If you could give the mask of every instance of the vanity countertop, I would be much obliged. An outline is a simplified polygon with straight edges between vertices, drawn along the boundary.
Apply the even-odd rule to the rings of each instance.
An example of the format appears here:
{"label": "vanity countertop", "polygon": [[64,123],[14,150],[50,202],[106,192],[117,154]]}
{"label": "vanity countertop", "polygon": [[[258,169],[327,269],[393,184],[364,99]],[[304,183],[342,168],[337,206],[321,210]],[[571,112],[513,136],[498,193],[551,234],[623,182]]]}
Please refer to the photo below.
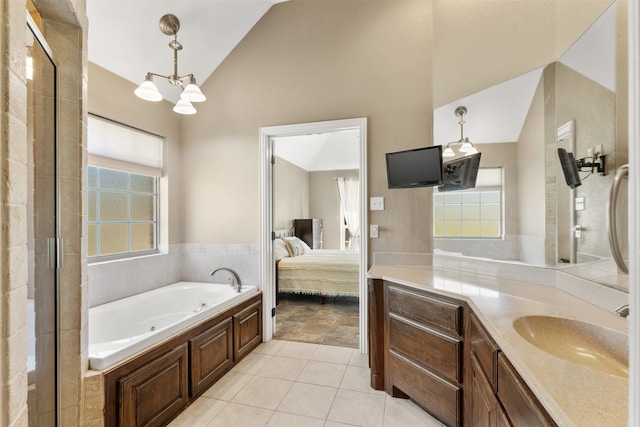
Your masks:
{"label": "vanity countertop", "polygon": [[496,277],[428,267],[375,265],[368,272],[368,278],[382,279],[452,297],[465,300],[522,377],[559,426],[627,426],[628,379],[599,372],[573,364],[551,355],[535,347],[520,336],[512,325],[516,318],[527,315],[540,315],[569,318],[601,326],[628,335],[628,321],[613,314],[555,288]]}

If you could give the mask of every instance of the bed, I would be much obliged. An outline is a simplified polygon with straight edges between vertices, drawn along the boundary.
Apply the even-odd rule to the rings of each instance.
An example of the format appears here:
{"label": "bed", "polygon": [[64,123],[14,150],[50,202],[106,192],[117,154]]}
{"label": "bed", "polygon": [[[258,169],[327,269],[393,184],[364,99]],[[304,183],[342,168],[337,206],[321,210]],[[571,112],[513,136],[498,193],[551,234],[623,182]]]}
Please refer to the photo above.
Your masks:
{"label": "bed", "polygon": [[278,293],[288,293],[314,295],[319,295],[324,301],[324,297],[342,296],[359,297],[359,271],[360,253],[353,251],[330,250],[318,249],[312,250],[296,237],[278,237],[274,243],[274,251],[276,262],[276,287]]}

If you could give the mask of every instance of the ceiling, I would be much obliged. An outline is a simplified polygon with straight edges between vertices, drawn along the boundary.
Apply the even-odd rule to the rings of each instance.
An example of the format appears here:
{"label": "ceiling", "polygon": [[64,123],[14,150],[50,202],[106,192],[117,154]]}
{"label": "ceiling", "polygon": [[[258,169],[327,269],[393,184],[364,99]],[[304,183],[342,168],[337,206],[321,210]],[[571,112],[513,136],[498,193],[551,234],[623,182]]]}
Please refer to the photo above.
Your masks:
{"label": "ceiling", "polygon": [[[434,109],[434,145],[443,145],[460,139],[459,117],[453,112],[460,105],[467,107],[468,111],[464,118],[464,136],[474,143],[497,143],[514,142],[518,140],[534,94],[542,73],[541,68]],[[615,90],[616,14],[614,2],[560,58],[560,62],[614,92]]]}
{"label": "ceiling", "polygon": [[348,130],[336,132],[298,136],[274,138],[274,154],[279,157],[309,172],[333,170],[359,170],[359,157],[360,139],[358,130]]}
{"label": "ceiling", "polygon": [[[162,33],[159,28],[159,19],[167,13],[175,14],[181,22],[177,37],[183,48],[178,54],[178,75],[194,74],[198,84],[202,85],[218,66],[267,11],[274,4],[284,0],[87,0],[87,13],[89,21],[88,44],[88,60],[136,84],[141,84],[147,72],[168,76],[173,73],[173,50],[167,46],[173,37]],[[177,102],[179,91],[168,83],[156,80],[156,85],[165,98],[173,102]]]}

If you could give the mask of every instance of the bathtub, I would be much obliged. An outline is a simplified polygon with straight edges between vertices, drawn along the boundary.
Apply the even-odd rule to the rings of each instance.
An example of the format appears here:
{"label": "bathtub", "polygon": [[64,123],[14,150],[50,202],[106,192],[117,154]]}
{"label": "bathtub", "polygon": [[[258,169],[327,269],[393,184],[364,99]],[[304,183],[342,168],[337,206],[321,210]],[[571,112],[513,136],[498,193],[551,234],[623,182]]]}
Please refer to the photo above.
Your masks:
{"label": "bathtub", "polygon": [[102,370],[186,328],[225,310],[254,296],[257,291],[256,286],[243,286],[241,294],[237,292],[228,284],[222,284],[191,282],[179,282],[174,284],[98,306],[89,309],[89,365],[91,369]]}

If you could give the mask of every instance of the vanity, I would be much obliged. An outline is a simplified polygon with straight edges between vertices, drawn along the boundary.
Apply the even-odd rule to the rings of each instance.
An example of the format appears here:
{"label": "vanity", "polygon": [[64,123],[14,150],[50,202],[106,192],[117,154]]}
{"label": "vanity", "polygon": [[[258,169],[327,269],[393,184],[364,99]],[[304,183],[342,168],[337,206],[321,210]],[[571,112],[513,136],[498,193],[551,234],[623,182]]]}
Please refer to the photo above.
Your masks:
{"label": "vanity", "polygon": [[369,346],[372,387],[396,397],[408,398],[449,426],[542,426],[592,425],[627,426],[628,361],[627,320],[552,287],[484,275],[420,266],[373,266],[369,273]]}

